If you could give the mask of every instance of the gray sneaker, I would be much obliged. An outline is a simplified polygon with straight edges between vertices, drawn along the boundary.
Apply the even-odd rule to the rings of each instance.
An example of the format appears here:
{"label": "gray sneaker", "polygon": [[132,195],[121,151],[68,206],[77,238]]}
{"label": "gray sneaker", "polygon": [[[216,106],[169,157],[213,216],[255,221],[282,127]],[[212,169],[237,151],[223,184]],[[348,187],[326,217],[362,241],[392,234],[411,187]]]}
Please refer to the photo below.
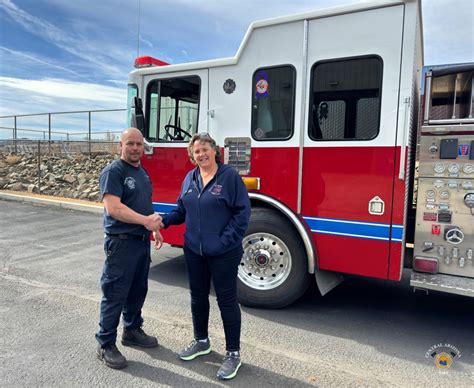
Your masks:
{"label": "gray sneaker", "polygon": [[188,361],[195,359],[196,357],[208,354],[211,352],[211,347],[209,339],[206,339],[206,341],[200,341],[193,339],[185,348],[178,352],[178,356],[181,360]]}
{"label": "gray sneaker", "polygon": [[217,373],[217,377],[221,380],[228,380],[233,378],[236,376],[239,369],[242,365],[239,352],[231,352],[227,351],[222,364],[220,368]]}

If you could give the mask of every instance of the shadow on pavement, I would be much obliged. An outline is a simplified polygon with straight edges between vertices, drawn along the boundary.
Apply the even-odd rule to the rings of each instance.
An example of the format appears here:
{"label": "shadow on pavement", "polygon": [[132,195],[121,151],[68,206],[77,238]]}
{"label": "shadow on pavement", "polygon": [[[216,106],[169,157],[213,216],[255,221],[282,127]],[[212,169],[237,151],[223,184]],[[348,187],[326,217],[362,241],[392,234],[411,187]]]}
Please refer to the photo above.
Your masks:
{"label": "shadow on pavement", "polygon": [[187,289],[188,287],[188,279],[184,256],[182,255],[175,257],[169,257],[161,258],[155,254],[152,257],[152,262],[149,273],[149,280],[164,284]]}
{"label": "shadow on pavement", "polygon": [[[401,282],[348,276],[343,283],[325,296],[321,298],[314,285],[297,303],[280,310],[267,310],[242,307],[243,311],[256,317],[301,329],[347,339],[372,346],[383,353],[420,363],[432,362],[425,358],[425,353],[431,346],[441,343],[454,344],[462,353],[462,362],[470,365],[474,365],[474,341],[467,344],[465,338],[474,338],[474,302],[472,298],[434,292],[427,294],[421,291],[414,292],[409,285],[410,271],[405,271]],[[462,366],[456,362],[456,369],[462,372]]]}
{"label": "shadow on pavement", "polygon": [[232,386],[255,387],[284,386],[286,387],[297,386],[303,387],[312,385],[296,379],[286,377],[267,370],[245,363],[245,358],[236,378],[228,381],[221,381],[216,378],[216,373],[223,359],[223,355],[213,352],[206,356],[201,357],[193,361],[185,362],[178,359],[175,352],[165,347],[159,346],[158,348],[150,349],[141,349],[154,359],[167,362],[180,367],[191,371],[195,374],[205,377],[210,380],[216,379],[214,383],[195,379],[161,368],[153,367],[140,362],[133,361],[129,361],[129,366],[123,371],[134,376],[147,379],[154,383],[165,384],[169,384],[172,386],[186,386],[186,387],[199,385],[214,386],[220,386],[225,385]]}
{"label": "shadow on pavement", "polygon": [[[428,295],[421,291],[414,292],[409,285],[410,271],[405,271],[401,282],[351,276],[347,276],[343,283],[325,296],[321,297],[314,283],[302,298],[292,305],[280,310],[270,310],[241,307],[244,312],[262,319],[313,332],[348,339],[373,346],[383,353],[421,363],[430,362],[425,357],[426,350],[438,343],[449,343],[459,348],[462,353],[462,362],[472,365],[474,361],[474,343],[465,343],[465,338],[472,338],[474,335],[472,323],[474,319],[474,300],[467,297],[433,292]],[[173,258],[167,258],[160,261],[150,269],[150,280],[187,289],[188,286],[184,255]],[[461,369],[461,365],[456,362],[457,370]]]}

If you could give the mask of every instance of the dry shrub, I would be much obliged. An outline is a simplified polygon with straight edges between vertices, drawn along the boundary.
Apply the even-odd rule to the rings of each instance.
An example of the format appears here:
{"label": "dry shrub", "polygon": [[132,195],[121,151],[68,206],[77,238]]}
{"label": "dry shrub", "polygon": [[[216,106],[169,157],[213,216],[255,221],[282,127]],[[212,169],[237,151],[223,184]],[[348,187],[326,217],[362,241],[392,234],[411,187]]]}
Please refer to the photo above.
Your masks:
{"label": "dry shrub", "polygon": [[77,163],[83,162],[88,159],[88,156],[83,154],[76,154],[78,155],[74,155],[74,158],[75,162],[79,162]]}
{"label": "dry shrub", "polygon": [[121,151],[120,146],[117,142],[117,144],[113,144],[110,150],[111,153],[114,154],[120,154]]}
{"label": "dry shrub", "polygon": [[9,165],[14,165],[18,163],[22,160],[22,157],[18,155],[12,154],[11,154],[6,157],[5,162]]}

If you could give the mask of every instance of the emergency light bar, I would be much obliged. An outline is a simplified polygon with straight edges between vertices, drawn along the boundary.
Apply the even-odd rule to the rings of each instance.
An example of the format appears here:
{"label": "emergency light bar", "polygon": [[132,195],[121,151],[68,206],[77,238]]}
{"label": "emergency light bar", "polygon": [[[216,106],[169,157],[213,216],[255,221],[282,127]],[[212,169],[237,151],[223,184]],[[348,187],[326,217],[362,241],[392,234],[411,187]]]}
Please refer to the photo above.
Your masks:
{"label": "emergency light bar", "polygon": [[136,58],[134,63],[134,67],[137,68],[141,68],[155,66],[165,66],[170,64],[168,63],[160,60],[149,56],[142,56]]}

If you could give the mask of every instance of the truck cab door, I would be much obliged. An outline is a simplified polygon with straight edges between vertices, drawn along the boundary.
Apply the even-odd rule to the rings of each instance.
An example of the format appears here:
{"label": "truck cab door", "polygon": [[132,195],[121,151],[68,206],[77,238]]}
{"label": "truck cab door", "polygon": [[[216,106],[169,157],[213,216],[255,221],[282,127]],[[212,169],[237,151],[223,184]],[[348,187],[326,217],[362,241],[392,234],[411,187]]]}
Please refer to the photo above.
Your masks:
{"label": "truck cab door", "polygon": [[[187,148],[189,141],[194,134],[202,132],[208,132],[208,69],[197,69],[192,71],[159,73],[144,77],[144,88],[145,94],[144,105],[146,121],[145,138],[149,146],[148,154],[144,156],[142,163],[151,178],[153,186],[153,202],[155,211],[161,213],[168,213],[173,209],[179,195],[182,182],[187,172],[194,168],[189,159]],[[171,244],[182,245],[183,227],[177,227],[164,231],[165,240]]]}

